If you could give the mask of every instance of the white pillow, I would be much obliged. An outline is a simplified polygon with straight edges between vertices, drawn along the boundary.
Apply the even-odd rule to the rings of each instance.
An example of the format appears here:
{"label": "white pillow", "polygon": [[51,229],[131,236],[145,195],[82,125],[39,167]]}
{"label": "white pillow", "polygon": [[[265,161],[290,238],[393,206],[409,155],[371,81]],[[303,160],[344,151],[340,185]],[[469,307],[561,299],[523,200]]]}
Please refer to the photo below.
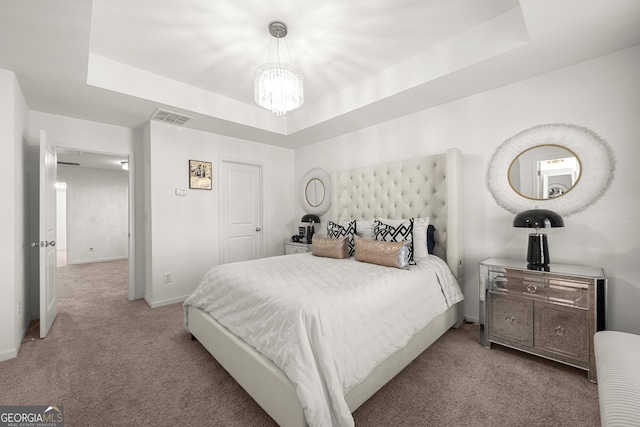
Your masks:
{"label": "white pillow", "polygon": [[429,216],[424,218],[414,218],[413,233],[413,241],[414,247],[413,254],[414,260],[428,257],[427,234],[427,229],[429,225]]}
{"label": "white pillow", "polygon": [[360,220],[356,221],[356,234],[361,237],[370,240],[374,240],[374,233],[375,223],[374,218],[370,220]]}

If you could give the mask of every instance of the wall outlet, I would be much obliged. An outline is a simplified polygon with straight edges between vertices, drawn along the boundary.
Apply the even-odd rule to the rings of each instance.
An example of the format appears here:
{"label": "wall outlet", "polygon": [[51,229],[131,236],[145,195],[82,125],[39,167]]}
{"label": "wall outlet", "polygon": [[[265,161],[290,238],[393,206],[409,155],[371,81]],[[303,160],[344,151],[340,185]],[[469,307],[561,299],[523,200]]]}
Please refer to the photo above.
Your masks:
{"label": "wall outlet", "polygon": [[165,283],[170,283],[172,280],[172,274],[169,272],[163,274],[164,282]]}
{"label": "wall outlet", "polygon": [[175,194],[178,196],[186,196],[186,189],[182,188],[176,188],[175,190]]}

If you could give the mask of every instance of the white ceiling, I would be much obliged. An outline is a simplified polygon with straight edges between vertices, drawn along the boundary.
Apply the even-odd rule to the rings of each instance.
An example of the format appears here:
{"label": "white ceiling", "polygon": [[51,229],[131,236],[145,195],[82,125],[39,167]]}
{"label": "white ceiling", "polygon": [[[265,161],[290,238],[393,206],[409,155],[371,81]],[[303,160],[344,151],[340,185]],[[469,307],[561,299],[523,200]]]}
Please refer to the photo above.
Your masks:
{"label": "white ceiling", "polygon": [[[158,107],[194,117],[184,126],[286,147],[297,147],[557,69],[588,59],[640,44],[640,0],[372,0],[359,2],[339,0],[276,0],[259,2],[247,0],[93,0],[0,0],[0,67],[15,72],[30,109],[134,128],[142,127]],[[271,39],[266,26],[276,19],[286,23],[290,33],[281,43],[281,53],[290,52],[292,62],[302,70],[305,80],[305,103],[300,109],[280,118],[256,106],[252,97],[254,68],[266,61]]]}
{"label": "white ceiling", "polygon": [[305,90],[307,104],[311,104],[336,93],[517,6],[517,0],[436,0],[398,0],[361,2],[339,0],[262,2],[230,0],[205,1],[199,0],[159,1],[155,0],[107,0],[93,2],[90,50],[98,55],[252,105],[254,69],[266,61],[272,39],[268,32],[268,22],[281,19],[288,27],[288,35],[281,43],[281,57],[287,59],[287,46],[292,61],[307,76]]}

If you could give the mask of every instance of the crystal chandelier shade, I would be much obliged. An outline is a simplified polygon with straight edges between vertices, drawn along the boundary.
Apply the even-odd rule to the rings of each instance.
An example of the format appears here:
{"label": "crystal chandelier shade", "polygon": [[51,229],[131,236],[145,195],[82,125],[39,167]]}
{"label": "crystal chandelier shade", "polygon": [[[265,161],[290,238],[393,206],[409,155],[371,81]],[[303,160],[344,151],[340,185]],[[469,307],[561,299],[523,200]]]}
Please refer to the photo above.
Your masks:
{"label": "crystal chandelier shade", "polygon": [[272,62],[261,65],[256,69],[254,90],[256,103],[262,107],[272,112],[277,115],[283,115],[290,111],[300,107],[303,103],[303,76],[295,67],[289,64]]}
{"label": "crystal chandelier shade", "polygon": [[[280,60],[279,49],[279,44],[277,46],[277,62],[268,62],[258,67],[255,72],[254,89],[254,99],[257,104],[277,115],[283,115],[290,111],[300,107],[304,100],[303,77],[300,71],[294,66]],[[288,33],[286,27],[283,23],[277,22],[272,22],[269,26],[270,34],[276,39],[276,43]]]}

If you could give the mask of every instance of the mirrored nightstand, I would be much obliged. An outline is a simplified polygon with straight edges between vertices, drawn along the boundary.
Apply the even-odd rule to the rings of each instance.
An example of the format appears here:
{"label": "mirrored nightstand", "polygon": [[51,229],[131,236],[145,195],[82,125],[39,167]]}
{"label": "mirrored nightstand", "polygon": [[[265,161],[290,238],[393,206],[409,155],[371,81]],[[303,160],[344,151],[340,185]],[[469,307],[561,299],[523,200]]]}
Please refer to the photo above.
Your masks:
{"label": "mirrored nightstand", "polygon": [[311,244],[304,243],[298,242],[292,242],[288,241],[284,243],[285,255],[300,253],[311,252]]}
{"label": "mirrored nightstand", "polygon": [[588,380],[596,382],[593,336],[598,331],[606,329],[606,291],[607,281],[602,268],[559,264],[550,264],[549,272],[527,269],[526,262],[502,258],[490,258],[480,263],[480,343],[489,349],[493,342],[587,370]]}

